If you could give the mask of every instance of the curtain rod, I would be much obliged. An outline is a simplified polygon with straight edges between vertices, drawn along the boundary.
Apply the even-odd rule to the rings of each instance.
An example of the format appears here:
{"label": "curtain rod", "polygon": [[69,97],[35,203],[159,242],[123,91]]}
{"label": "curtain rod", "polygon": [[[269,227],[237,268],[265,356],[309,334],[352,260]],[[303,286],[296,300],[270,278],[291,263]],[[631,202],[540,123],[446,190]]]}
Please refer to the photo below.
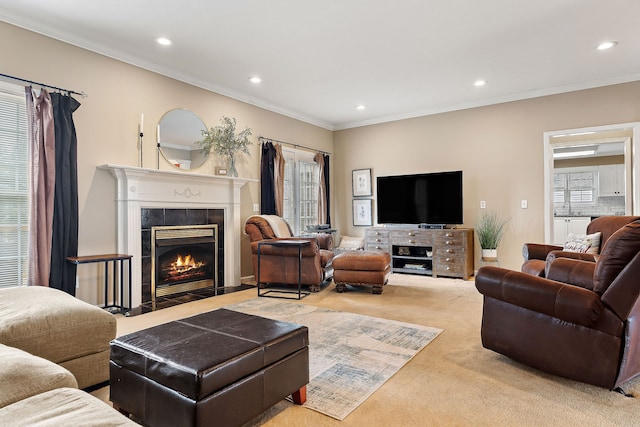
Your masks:
{"label": "curtain rod", "polygon": [[50,85],[37,82],[5,74],[0,74],[0,77],[3,77],[24,82],[60,91],[79,95],[83,98],[86,98],[88,95],[84,92],[79,92]]}
{"label": "curtain rod", "polygon": [[258,139],[261,142],[276,142],[282,144],[288,145],[295,148],[300,148],[315,152],[318,152],[324,154],[331,154],[333,153],[323,151],[297,144],[287,142],[261,136],[259,136]]}

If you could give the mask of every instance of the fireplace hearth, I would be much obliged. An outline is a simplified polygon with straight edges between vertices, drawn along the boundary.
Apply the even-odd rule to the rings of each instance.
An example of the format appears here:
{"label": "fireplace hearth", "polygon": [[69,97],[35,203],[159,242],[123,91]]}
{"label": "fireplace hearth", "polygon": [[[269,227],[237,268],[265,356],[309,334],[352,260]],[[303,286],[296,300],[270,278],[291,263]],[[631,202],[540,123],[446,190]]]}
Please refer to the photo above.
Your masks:
{"label": "fireplace hearth", "polygon": [[209,225],[161,226],[151,227],[151,243],[152,253],[151,258],[152,266],[151,295],[154,304],[156,297],[170,295],[183,292],[211,287],[216,289],[217,285],[218,258],[216,255],[218,228],[217,224]]}

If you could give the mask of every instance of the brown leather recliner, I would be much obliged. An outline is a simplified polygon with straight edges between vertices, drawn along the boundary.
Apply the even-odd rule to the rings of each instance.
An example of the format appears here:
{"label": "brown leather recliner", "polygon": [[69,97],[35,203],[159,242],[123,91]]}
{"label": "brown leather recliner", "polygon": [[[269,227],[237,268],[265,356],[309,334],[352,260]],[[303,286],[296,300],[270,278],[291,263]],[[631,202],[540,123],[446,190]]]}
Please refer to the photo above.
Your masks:
{"label": "brown leather recliner", "polygon": [[[524,260],[521,271],[527,273],[542,277],[546,277],[546,270],[551,262],[557,257],[580,259],[595,262],[598,255],[563,251],[563,246],[545,244],[525,243],[522,249],[522,253]],[[636,220],[640,219],[640,216],[602,216],[591,221],[587,227],[587,234],[601,232],[600,248],[603,248],[605,243],[612,234],[625,225]]]}
{"label": "brown leather recliner", "polygon": [[613,389],[640,374],[640,243],[640,220],[626,225],[610,236],[596,262],[559,257],[550,265],[547,279],[520,272],[494,267],[481,267],[476,277],[476,287],[484,297],[481,335],[483,346],[530,366],[553,374],[607,388]]}
{"label": "brown leather recliner", "polygon": [[[304,238],[311,241],[311,245],[303,247],[302,252],[301,284],[308,286],[313,293],[319,291],[322,283],[331,279],[333,275],[333,268],[331,264],[333,257],[332,247],[333,239],[331,234],[319,234],[314,237]],[[298,248],[261,245],[260,276],[261,283],[266,283],[294,285],[298,285]],[[282,239],[292,236],[291,229],[284,219],[271,217],[270,220],[283,221],[280,225],[281,235],[283,229],[288,230],[288,236],[277,237],[266,216],[260,215],[255,215],[248,218],[245,224],[245,232],[250,236],[253,268],[255,278],[258,279],[258,264],[257,259],[258,243],[267,239]]]}

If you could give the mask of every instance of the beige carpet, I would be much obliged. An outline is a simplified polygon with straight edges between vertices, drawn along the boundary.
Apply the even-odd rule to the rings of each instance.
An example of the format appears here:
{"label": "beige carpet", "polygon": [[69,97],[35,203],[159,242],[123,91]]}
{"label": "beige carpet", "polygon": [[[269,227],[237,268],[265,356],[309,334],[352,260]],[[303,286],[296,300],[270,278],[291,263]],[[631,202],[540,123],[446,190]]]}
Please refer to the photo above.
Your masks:
{"label": "beige carpet", "polygon": [[[316,412],[283,401],[251,424],[269,426],[496,426],[560,426],[575,425],[604,426],[637,426],[640,422],[640,378],[625,384],[625,390],[639,397],[629,398],[607,390],[541,373],[481,347],[479,333],[483,300],[471,281],[436,279],[405,275],[393,275],[382,295],[372,295],[368,289],[351,289],[339,295],[332,284],[325,289],[302,300],[304,304],[444,329],[440,336],[420,352],[355,410],[341,422]],[[118,333],[122,334],[256,297],[256,290],[247,290],[178,306],[135,317],[118,319]],[[104,399],[108,399],[108,390],[102,389],[95,393]]]}
{"label": "beige carpet", "polygon": [[227,306],[226,309],[307,326],[309,335],[309,382],[307,388],[307,399],[304,406],[342,421],[347,416],[427,345],[441,333],[441,329],[329,309],[279,299],[257,298]]}

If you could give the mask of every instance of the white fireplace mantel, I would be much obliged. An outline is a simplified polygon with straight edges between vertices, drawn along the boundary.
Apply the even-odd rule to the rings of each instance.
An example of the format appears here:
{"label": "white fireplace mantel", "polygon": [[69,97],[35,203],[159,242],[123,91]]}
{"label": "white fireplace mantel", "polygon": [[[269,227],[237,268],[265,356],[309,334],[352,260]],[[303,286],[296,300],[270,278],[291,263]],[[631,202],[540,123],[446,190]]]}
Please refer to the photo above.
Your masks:
{"label": "white fireplace mantel", "polygon": [[250,179],[161,170],[109,164],[104,164],[98,168],[110,171],[117,180],[116,202],[117,206],[117,252],[133,255],[132,266],[132,307],[140,306],[142,300],[141,277],[142,272],[141,259],[142,252],[141,243],[141,208],[193,208],[224,209],[224,222],[225,244],[224,270],[225,274],[224,286],[237,286],[240,282],[240,253],[241,231],[240,206],[240,188],[249,182],[258,182],[258,179]]}

